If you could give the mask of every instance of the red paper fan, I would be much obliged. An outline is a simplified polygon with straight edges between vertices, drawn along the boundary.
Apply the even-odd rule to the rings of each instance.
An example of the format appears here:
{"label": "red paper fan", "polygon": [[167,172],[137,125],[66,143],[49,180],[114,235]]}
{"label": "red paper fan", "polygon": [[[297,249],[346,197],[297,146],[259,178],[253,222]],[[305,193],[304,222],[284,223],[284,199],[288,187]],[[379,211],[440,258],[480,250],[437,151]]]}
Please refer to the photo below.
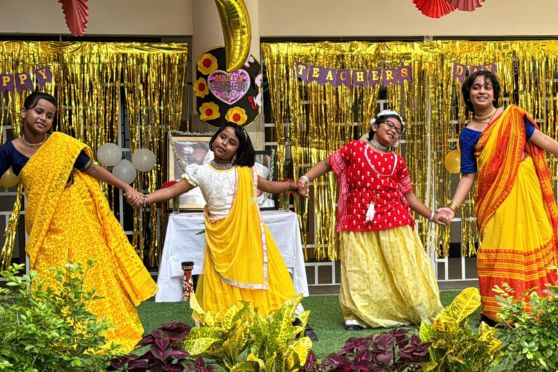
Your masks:
{"label": "red paper fan", "polygon": [[439,18],[446,15],[455,10],[455,8],[450,5],[447,0],[413,0],[416,7],[425,15],[432,18]]}
{"label": "red paper fan", "polygon": [[88,9],[87,0],[57,0],[62,4],[63,12],[65,16],[66,23],[72,35],[77,36],[83,36],[87,26],[88,18]]}
{"label": "red paper fan", "polygon": [[482,6],[482,3],[486,0],[447,0],[448,3],[455,8],[456,8],[462,11],[473,11],[477,8]]}

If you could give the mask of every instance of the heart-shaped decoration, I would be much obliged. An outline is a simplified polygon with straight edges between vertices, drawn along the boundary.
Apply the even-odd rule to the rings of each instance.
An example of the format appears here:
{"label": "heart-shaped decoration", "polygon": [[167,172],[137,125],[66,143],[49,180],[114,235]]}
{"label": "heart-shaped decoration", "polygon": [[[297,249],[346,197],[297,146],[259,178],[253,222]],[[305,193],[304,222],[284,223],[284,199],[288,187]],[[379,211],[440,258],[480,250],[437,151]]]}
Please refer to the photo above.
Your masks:
{"label": "heart-shaped decoration", "polygon": [[247,71],[240,69],[229,73],[222,70],[216,70],[209,75],[207,80],[209,89],[213,95],[226,104],[232,105],[243,97],[248,91],[250,87],[250,77]]}

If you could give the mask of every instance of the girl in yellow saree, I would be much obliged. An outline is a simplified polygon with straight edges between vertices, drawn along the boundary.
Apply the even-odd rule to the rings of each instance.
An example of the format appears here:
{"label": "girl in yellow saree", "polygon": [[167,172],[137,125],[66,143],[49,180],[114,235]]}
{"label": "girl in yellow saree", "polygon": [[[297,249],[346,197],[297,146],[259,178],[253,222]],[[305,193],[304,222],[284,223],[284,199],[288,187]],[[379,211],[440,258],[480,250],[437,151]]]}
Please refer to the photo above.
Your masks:
{"label": "girl in yellow saree", "polygon": [[558,247],[558,213],[552,189],[551,178],[543,149],[558,155],[558,142],[540,132],[533,119],[521,108],[511,105],[505,109],[493,107],[499,96],[499,86],[497,78],[491,72],[481,71],[471,75],[463,84],[463,93],[467,104],[474,113],[473,119],[462,132],[460,139],[462,161],[461,166],[462,177],[450,205],[443,209],[447,221],[451,221],[458,206],[462,203],[471,187],[477,174],[478,182],[475,205],[481,244],[478,251],[477,264],[482,302],[482,315],[490,320],[497,320],[498,307],[493,288],[507,283],[514,291],[516,297],[522,296],[526,291],[533,290],[542,296],[546,284],[556,282],[557,278],[550,266],[556,264],[556,251]]}
{"label": "girl in yellow saree", "polygon": [[[165,201],[199,186],[207,204],[205,208],[206,248],[203,269],[196,291],[196,296],[203,310],[214,312],[225,310],[234,305],[239,305],[241,301],[247,301],[263,315],[280,308],[284,301],[297,295],[290,276],[272,236],[262,220],[256,198],[256,188],[264,192],[275,193],[298,190],[299,184],[292,182],[272,182],[257,175],[254,165],[254,150],[245,129],[235,124],[227,123],[214,134],[209,144],[214,154],[213,160],[189,173],[185,173],[180,181],[172,186],[158,190],[135,202],[134,206],[145,205],[149,203]],[[194,313],[194,317],[200,319],[199,314]]]}
{"label": "girl in yellow saree", "polygon": [[95,265],[84,275],[84,290],[95,289],[95,294],[101,298],[90,303],[89,310],[100,317],[104,317],[113,326],[105,336],[108,341],[118,344],[129,353],[142,337],[143,329],[135,307],[144,300],[155,294],[157,288],[113,214],[97,180],[103,180],[123,189],[130,198],[135,192],[132,188],[102,168],[93,164],[91,149],[74,138],[58,132],[49,133],[56,109],[56,102],[52,96],[42,93],[34,93],[26,99],[23,112],[24,126],[21,137],[0,147],[0,172],[12,165],[15,173],[19,173],[27,198],[25,220],[28,239],[26,250],[32,269],[38,272],[39,277],[54,285],[51,268],[59,268],[70,262],[81,263],[83,267],[88,260],[93,260]]}

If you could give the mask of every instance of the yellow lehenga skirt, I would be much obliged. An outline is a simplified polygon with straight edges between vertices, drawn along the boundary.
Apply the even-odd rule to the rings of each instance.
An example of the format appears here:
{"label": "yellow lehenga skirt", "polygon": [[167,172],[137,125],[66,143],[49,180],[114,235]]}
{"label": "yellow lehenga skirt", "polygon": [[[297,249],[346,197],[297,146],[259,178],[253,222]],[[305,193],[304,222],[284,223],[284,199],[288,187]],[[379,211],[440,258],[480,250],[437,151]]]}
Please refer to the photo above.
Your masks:
{"label": "yellow lehenga skirt", "polygon": [[431,265],[416,231],[407,226],[404,226],[386,230],[361,232],[341,232],[341,277],[340,300],[343,316],[347,324],[354,322],[371,327],[392,327],[410,323],[418,324],[424,320],[432,320],[442,309],[439,297],[439,289]]}
{"label": "yellow lehenga skirt", "polygon": [[[209,254],[205,254],[203,273],[200,277],[200,281],[197,288],[196,295],[200,302],[204,311],[217,311],[227,309],[233,305],[240,305],[241,300],[248,301],[252,307],[257,308],[260,315],[268,315],[271,311],[279,309],[286,300],[295,296],[296,294],[291,278],[272,236],[267,227],[265,227],[268,246],[268,281],[269,285],[267,289],[250,289],[238,287],[225,282],[215,269],[215,264]],[[254,264],[251,257],[245,257],[246,263],[238,266],[237,270],[251,270]]]}
{"label": "yellow lehenga skirt", "polygon": [[515,295],[518,299],[526,290],[535,289],[541,296],[546,284],[555,282],[555,277],[549,266],[554,264],[553,239],[553,229],[544,206],[540,183],[537,177],[532,157],[527,157],[520,163],[516,181],[509,194],[492,216],[487,222],[483,232],[482,240],[478,253],[477,264],[480,288],[482,299],[482,313],[495,320],[499,308],[493,290],[496,285],[502,287],[503,283],[509,284],[515,290]]}
{"label": "yellow lehenga skirt", "polygon": [[196,292],[196,297],[205,312],[215,312],[225,310],[234,305],[240,305],[240,301],[246,301],[262,315],[266,315],[274,310],[278,310],[286,300],[297,295],[289,273],[271,233],[261,218],[260,213],[255,197],[255,174],[250,167],[236,167],[238,179],[234,201],[228,216],[220,220],[212,221],[206,213],[206,247],[203,270]]}

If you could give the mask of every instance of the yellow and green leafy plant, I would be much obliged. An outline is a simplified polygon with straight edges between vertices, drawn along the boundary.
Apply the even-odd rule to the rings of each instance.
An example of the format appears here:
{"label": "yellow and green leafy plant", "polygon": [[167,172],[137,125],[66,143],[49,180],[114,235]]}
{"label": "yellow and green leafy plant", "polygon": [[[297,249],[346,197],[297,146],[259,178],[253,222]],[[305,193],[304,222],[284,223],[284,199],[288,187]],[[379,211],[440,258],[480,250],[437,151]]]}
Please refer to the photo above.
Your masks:
{"label": "yellow and green leafy plant", "polygon": [[480,295],[477,288],[466,288],[456,297],[452,303],[438,314],[432,323],[423,322],[420,328],[419,335],[422,341],[431,342],[429,350],[430,360],[422,365],[423,371],[486,371],[500,356],[501,343],[496,337],[496,330],[482,322],[476,331],[469,323],[469,318],[480,306]]}
{"label": "yellow and green leafy plant", "polygon": [[264,371],[297,371],[304,367],[308,356],[312,348],[312,341],[307,337],[301,337],[309,317],[309,310],[297,315],[300,322],[293,326],[295,311],[303,296],[298,296],[285,302],[281,308],[265,317],[261,315],[245,302],[240,306],[234,306],[226,310],[218,312],[205,312],[199,307],[194,296],[191,302],[191,306],[199,315],[201,324],[191,329],[189,334],[184,343],[184,348],[192,356],[200,356],[208,359],[228,370],[235,371],[255,370]]}

